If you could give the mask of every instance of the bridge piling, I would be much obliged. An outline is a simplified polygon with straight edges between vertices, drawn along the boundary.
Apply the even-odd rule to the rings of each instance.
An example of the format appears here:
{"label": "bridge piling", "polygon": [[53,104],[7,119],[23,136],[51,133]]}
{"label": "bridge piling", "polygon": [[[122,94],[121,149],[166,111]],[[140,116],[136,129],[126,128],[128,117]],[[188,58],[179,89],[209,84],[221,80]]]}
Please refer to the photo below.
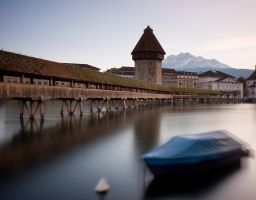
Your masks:
{"label": "bridge piling", "polygon": [[[33,121],[34,120],[38,110],[39,107],[40,111],[39,112],[41,120],[44,120],[44,102],[41,100],[27,100],[22,99],[21,101],[20,118],[22,121],[24,117],[24,115],[25,109],[29,119]],[[35,108],[35,104],[36,102],[36,106]]]}
{"label": "bridge piling", "polygon": [[44,120],[44,111],[45,113],[44,108],[44,101],[41,101],[40,104],[40,114],[41,120]]}
{"label": "bridge piling", "polygon": [[93,111],[93,100],[91,99],[89,99],[89,109],[92,114]]}
{"label": "bridge piling", "polygon": [[109,112],[111,110],[111,106],[109,104],[109,100],[107,98],[106,103],[106,112]]}
{"label": "bridge piling", "polygon": [[64,101],[63,100],[62,99],[61,104],[60,113],[62,117],[64,113]]}
{"label": "bridge piling", "polygon": [[23,101],[21,101],[21,106],[20,115],[20,119],[23,120],[24,114],[24,106],[25,102]]}
{"label": "bridge piling", "polygon": [[126,111],[127,107],[126,100],[124,98],[122,101],[124,111],[125,109]]}
{"label": "bridge piling", "polygon": [[81,100],[79,100],[79,104],[80,116],[84,115],[83,114],[83,101]]}

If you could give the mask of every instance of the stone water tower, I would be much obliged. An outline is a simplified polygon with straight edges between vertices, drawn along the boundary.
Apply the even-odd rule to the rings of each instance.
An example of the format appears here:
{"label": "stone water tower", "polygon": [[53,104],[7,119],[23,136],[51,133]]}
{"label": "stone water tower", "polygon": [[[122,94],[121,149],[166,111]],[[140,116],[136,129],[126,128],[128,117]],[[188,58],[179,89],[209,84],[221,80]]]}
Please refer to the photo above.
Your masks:
{"label": "stone water tower", "polygon": [[148,26],[144,31],[143,35],[141,37],[132,52],[132,58],[135,62],[135,79],[157,84],[161,85],[162,83],[162,61],[164,58],[165,52],[162,47],[153,33],[153,30]]}

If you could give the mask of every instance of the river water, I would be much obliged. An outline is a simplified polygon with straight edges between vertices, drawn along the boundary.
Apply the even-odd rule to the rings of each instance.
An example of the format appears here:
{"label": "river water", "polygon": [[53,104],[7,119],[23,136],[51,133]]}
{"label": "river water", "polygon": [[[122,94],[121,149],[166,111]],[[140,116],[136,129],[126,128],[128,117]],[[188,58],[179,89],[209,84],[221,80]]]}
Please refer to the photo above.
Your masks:
{"label": "river water", "polygon": [[[69,199],[89,200],[100,199],[112,200],[119,199],[183,199],[234,200],[254,200],[256,196],[256,162],[254,157],[244,158],[239,166],[221,173],[215,174],[207,178],[197,177],[182,177],[178,180],[166,180],[162,182],[157,182],[146,168],[141,159],[142,154],[167,141],[172,137],[179,134],[189,134],[217,130],[226,130],[245,142],[252,150],[256,149],[256,104],[201,104],[169,106],[132,110],[97,113],[92,114],[87,110],[81,118],[78,113],[73,117],[69,117],[66,113],[62,118],[59,114],[60,106],[58,102],[47,102],[45,121],[36,120],[32,122],[25,118],[22,122],[19,118],[19,102],[11,101],[9,102],[0,102],[0,200],[8,200],[17,199],[22,200],[60,199],[64,200]],[[110,185],[110,191],[105,195],[98,195],[93,189],[101,177],[105,177]]]}

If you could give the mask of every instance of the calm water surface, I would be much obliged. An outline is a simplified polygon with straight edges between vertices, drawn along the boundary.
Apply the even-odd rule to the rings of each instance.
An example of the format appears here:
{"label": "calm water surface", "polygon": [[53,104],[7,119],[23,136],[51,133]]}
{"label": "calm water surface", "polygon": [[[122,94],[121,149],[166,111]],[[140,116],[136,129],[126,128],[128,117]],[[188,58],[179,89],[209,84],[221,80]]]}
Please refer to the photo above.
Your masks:
{"label": "calm water surface", "polygon": [[[256,196],[256,162],[254,157],[243,159],[241,165],[233,169],[206,177],[183,177],[179,180],[168,180],[163,182],[155,181],[141,160],[141,155],[152,148],[165,142],[177,134],[189,134],[222,129],[229,131],[249,145],[252,149],[256,149],[256,104],[187,105],[169,106],[158,108],[114,112],[97,114],[96,112],[91,115],[88,111],[81,117],[77,114],[71,118],[66,115],[62,118],[59,114],[60,109],[58,102],[51,102],[46,105],[46,114],[44,122],[37,120],[32,123],[26,119],[19,121],[19,104],[15,102],[0,102],[0,200],[23,199],[56,199],[79,199],[83,200],[106,199],[112,200],[119,199],[197,199],[220,200],[254,200]],[[111,190],[104,196],[98,195],[93,190],[100,177],[105,177],[110,184]]]}

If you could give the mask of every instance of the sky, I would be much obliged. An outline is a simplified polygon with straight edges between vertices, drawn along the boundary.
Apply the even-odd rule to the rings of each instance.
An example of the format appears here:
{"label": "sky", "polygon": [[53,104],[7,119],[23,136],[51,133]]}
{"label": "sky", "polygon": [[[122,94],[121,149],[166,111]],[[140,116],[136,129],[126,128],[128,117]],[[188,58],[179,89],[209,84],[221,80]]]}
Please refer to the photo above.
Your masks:
{"label": "sky", "polygon": [[156,0],[62,0],[0,0],[0,48],[5,50],[59,62],[86,63],[98,67],[103,71],[111,67],[134,66],[134,62],[130,54],[147,26],[150,25],[159,41],[166,52],[166,56],[179,54],[181,52],[188,52],[196,56],[202,56],[209,59],[216,59],[235,68],[244,68],[253,69],[256,64],[256,0]]}

